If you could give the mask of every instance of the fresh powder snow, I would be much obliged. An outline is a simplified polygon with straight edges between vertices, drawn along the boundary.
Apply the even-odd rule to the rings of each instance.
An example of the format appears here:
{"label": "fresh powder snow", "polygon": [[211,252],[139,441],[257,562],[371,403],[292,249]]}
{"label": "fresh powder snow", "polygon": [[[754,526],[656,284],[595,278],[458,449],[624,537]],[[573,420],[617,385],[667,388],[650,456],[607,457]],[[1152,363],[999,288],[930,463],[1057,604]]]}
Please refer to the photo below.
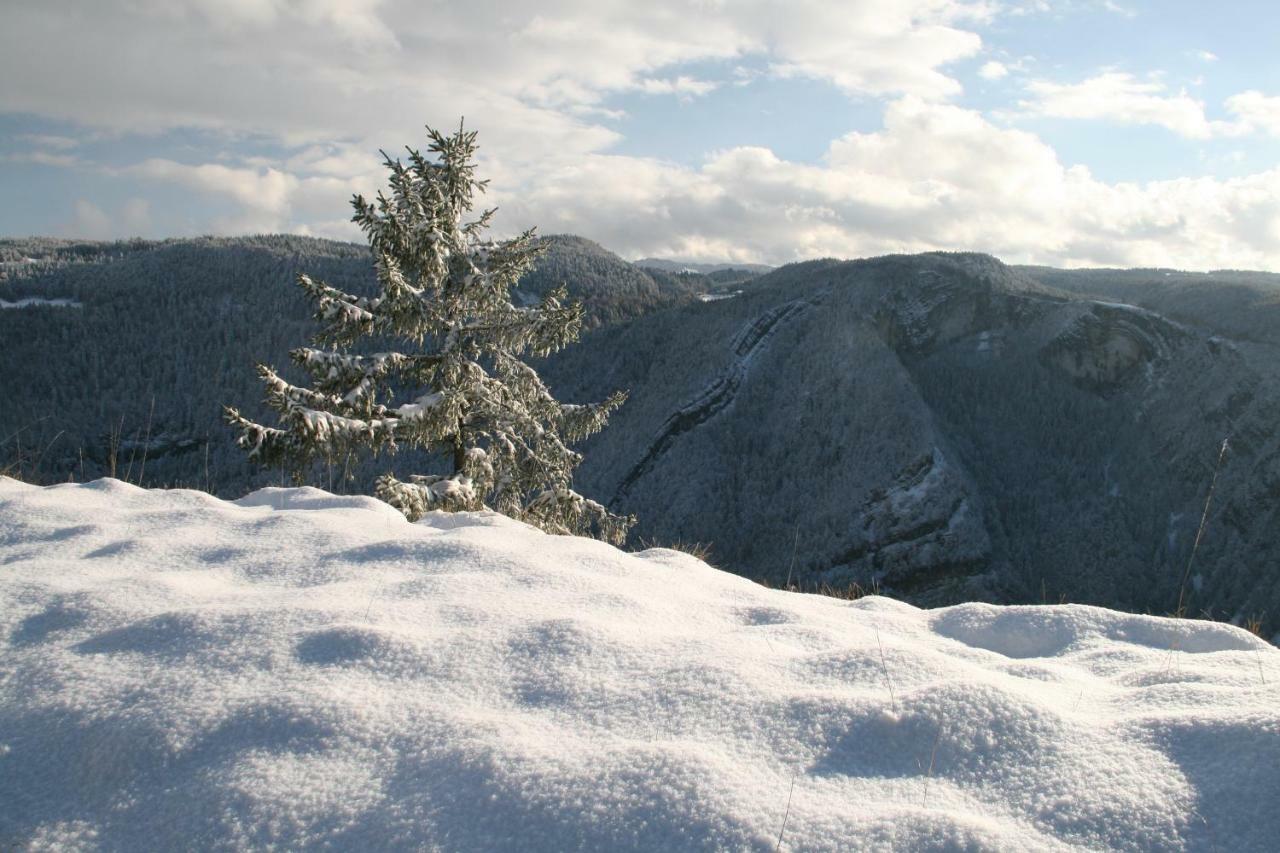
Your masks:
{"label": "fresh powder snow", "polygon": [[627,553],[591,539],[552,536],[494,514],[430,514],[414,525],[382,502],[306,489],[266,489],[232,503],[195,491],[144,490],[112,480],[40,488],[0,477],[0,849],[262,849],[629,850],[738,849],[1265,850],[1280,838],[1280,651],[1230,625],[1132,615],[1084,606],[916,608],[878,596],[849,601],[770,590],[669,549]]}

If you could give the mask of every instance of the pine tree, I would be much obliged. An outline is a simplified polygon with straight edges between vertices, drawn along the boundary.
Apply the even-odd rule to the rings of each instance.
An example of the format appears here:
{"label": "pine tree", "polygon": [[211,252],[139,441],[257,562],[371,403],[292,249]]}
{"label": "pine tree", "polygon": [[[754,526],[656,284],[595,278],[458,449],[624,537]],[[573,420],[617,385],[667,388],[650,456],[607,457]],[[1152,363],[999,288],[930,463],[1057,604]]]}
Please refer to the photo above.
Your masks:
{"label": "pine tree", "polygon": [[[592,534],[620,544],[634,519],[617,516],[571,489],[571,474],[582,457],[569,446],[600,430],[626,396],[617,392],[599,405],[559,404],[521,355],[545,356],[576,340],[582,326],[581,304],[567,302],[564,287],[548,292],[535,307],[515,307],[509,293],[541,252],[532,229],[501,243],[485,238],[494,209],[468,221],[474,198],[488,183],[475,178],[476,133],[462,129],[448,136],[429,128],[428,157],[409,147],[407,164],[383,154],[389,177],[389,195],[380,191],[373,204],[355,195],[353,219],[369,238],[379,289],[374,297],[353,296],[303,274],[297,280],[314,305],[320,328],[311,346],[293,350],[290,357],[311,375],[313,388],[291,385],[269,366],[258,364],[270,407],[278,413],[280,427],[263,426],[226,407],[227,421],[241,431],[236,443],[256,462],[304,470],[316,460],[416,447],[444,454],[448,475],[414,475],[405,483],[389,473],[377,479],[376,494],[414,520],[429,510],[475,510],[487,506],[555,533]],[[404,352],[373,351],[386,343]]]}

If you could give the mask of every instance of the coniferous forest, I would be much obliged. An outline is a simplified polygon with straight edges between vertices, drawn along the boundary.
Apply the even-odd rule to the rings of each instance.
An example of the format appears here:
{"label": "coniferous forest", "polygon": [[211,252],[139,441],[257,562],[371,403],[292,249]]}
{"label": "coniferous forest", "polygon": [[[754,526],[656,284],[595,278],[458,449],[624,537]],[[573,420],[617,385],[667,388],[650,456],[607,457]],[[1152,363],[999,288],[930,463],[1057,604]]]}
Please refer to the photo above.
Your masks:
{"label": "coniferous forest", "polygon": [[[1276,275],[1236,272],[1072,271],[1006,266],[986,256],[942,254],[794,264],[771,271],[676,272],[629,264],[584,237],[554,236],[512,295],[530,305],[561,283],[585,306],[583,341],[535,365],[559,400],[585,403],[625,388],[631,395],[608,429],[587,443],[576,483],[587,497],[640,519],[630,541],[708,544],[714,564],[776,585],[878,588],[924,604],[979,598],[1000,602],[1076,601],[1157,613],[1172,612],[1182,595],[1190,612],[1272,626],[1280,611],[1276,498],[1280,493],[1280,454],[1271,428],[1280,414],[1275,336],[1280,290]],[[194,487],[233,497],[256,485],[288,482],[288,472],[249,464],[219,414],[227,403],[264,416],[254,362],[288,363],[287,352],[314,332],[309,306],[293,280],[300,271],[356,294],[376,286],[365,247],[296,236],[150,242],[6,241],[0,299],[25,306],[0,310],[6,361],[0,422],[2,464],[32,481],[85,480],[111,473],[150,486]],[[411,451],[351,465],[315,465],[306,478],[324,488],[368,493],[382,473],[431,471],[437,463]],[[1203,509],[1216,471],[1220,476],[1206,516]],[[1190,559],[1203,514],[1202,544]]]}

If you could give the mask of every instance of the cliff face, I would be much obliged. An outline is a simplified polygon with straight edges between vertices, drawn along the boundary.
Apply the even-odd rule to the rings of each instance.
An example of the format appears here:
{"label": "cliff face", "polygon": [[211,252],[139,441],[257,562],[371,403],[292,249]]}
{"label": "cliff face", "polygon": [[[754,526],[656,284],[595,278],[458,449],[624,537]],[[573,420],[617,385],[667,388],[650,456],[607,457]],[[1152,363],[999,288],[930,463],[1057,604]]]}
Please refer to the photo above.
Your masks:
{"label": "cliff face", "polygon": [[[1280,470],[1272,429],[1280,395],[1272,346],[1228,339],[1151,311],[1049,288],[985,255],[930,254],[783,268],[750,284],[737,298],[682,308],[597,334],[550,366],[549,375],[572,396],[597,394],[607,386],[631,388],[632,399],[587,450],[580,483],[640,517],[639,537],[710,542],[719,565],[775,583],[874,585],[924,604],[982,597],[1005,601],[1078,600],[1166,612],[1176,603],[1223,438],[1231,442],[1189,580],[1194,607],[1228,617],[1280,611],[1280,592],[1270,562],[1278,544],[1272,501]],[[613,364],[593,382],[590,364]]]}

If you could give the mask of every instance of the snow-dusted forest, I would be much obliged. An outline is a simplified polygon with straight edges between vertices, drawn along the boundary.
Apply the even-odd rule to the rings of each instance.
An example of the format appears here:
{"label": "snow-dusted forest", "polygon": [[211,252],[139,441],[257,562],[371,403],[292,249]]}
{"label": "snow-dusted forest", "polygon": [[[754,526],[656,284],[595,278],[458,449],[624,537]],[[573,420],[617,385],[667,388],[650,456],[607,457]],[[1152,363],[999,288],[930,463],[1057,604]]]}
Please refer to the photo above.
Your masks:
{"label": "snow-dusted forest", "polygon": [[[530,304],[562,281],[586,307],[584,339],[536,367],[560,400],[586,402],[623,389],[631,393],[609,428],[586,445],[577,481],[582,492],[640,519],[631,541],[709,543],[714,565],[777,585],[877,587],[914,602],[1085,603],[1164,615],[1186,594],[1189,614],[1252,624],[1268,638],[1280,630],[1280,579],[1271,571],[1277,549],[1277,338],[1280,278],[1262,273],[1187,274],[1170,271],[1069,271],[1007,266],[987,257],[937,255],[788,265],[766,275],[744,271],[678,274],[630,264],[583,238],[550,237],[545,254],[512,294]],[[350,244],[274,237],[114,244],[9,241],[6,257],[44,259],[10,266],[0,300],[71,300],[82,308],[36,305],[0,313],[8,371],[0,375],[0,393],[13,404],[0,409],[0,463],[38,483],[109,475],[145,485],[195,487],[229,498],[281,480],[282,472],[253,467],[219,419],[226,403],[263,415],[253,362],[273,362],[295,378],[286,355],[315,329],[293,277],[302,271],[354,292],[371,293],[373,274],[367,250]],[[356,480],[344,483],[341,469],[314,469],[309,484],[335,491],[367,492],[385,469],[414,473],[428,464],[419,453],[407,452],[355,466]],[[1196,555],[1191,554],[1216,470],[1219,476]],[[737,294],[710,303],[698,295]]]}

